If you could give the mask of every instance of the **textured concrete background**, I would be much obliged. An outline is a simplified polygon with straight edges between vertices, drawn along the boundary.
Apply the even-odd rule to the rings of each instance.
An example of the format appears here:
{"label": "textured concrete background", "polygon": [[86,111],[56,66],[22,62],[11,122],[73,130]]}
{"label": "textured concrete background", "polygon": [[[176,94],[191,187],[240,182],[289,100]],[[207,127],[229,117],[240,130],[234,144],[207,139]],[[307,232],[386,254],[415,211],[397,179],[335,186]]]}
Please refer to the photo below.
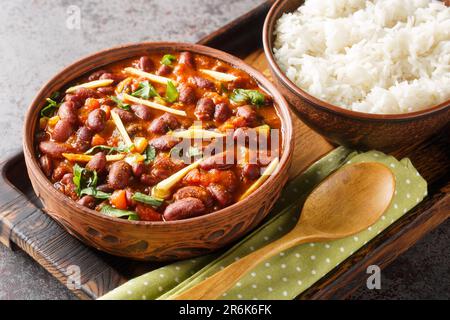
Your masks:
{"label": "textured concrete background", "polygon": [[[53,1],[49,0],[2,0],[2,9],[0,13],[0,84],[0,153],[4,155],[20,147],[23,116],[28,105],[39,88],[56,72],[72,61],[97,50],[129,42],[164,40],[193,42],[259,4],[263,0],[136,0],[132,1],[118,0],[85,1],[69,0]],[[449,252],[450,234],[448,221],[392,264],[382,275],[382,291],[371,291],[361,288],[353,298],[389,299],[410,298],[450,298],[450,256]],[[12,253],[0,245],[0,299],[74,299],[73,295],[36,263],[23,253]],[[73,30],[66,27],[67,7],[75,5],[81,9],[81,28]]]}

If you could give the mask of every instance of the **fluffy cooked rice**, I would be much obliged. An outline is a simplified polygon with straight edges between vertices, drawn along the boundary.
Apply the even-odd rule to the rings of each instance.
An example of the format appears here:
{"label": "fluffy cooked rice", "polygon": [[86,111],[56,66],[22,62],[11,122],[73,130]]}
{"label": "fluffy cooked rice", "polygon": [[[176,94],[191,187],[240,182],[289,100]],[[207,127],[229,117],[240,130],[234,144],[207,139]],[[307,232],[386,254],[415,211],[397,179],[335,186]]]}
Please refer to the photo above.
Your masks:
{"label": "fluffy cooked rice", "polygon": [[348,109],[362,112],[384,114],[404,113],[422,110],[450,99],[450,8],[439,1],[423,0],[308,0],[293,13],[286,13],[278,20],[275,29],[274,55],[280,67],[295,84],[317,98]]}

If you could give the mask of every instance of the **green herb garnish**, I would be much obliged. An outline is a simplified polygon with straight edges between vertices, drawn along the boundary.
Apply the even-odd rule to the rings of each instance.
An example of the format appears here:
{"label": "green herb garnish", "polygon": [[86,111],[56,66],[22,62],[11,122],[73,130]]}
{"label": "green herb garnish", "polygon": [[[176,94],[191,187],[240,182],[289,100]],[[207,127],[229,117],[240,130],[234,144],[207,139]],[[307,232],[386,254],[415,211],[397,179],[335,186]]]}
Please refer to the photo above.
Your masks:
{"label": "green herb garnish", "polygon": [[262,106],[265,102],[265,95],[260,92],[256,90],[240,89],[234,89],[231,95],[230,94],[230,99],[234,101],[235,102],[247,102],[249,101],[252,105],[259,106],[257,107]]}
{"label": "green herb garnish", "polygon": [[110,154],[114,152],[123,153],[129,153],[132,146],[127,146],[123,144],[122,144],[117,147],[108,146],[104,145],[98,145],[91,148],[84,153],[85,154],[90,155],[88,154],[93,154],[96,150],[108,151],[108,154]]}
{"label": "green herb garnish", "polygon": [[172,62],[176,61],[176,57],[170,54],[167,54],[163,56],[160,62],[160,63],[164,65],[169,66],[173,63]]}
{"label": "green herb garnish", "polygon": [[91,171],[78,165],[79,164],[75,164],[73,168],[73,181],[76,187],[76,192],[79,196],[80,195],[82,190],[86,188],[93,187],[94,189],[97,185],[98,178],[97,173],[96,171]]}
{"label": "green herb garnish", "polygon": [[145,160],[144,158],[144,163],[147,164],[151,163],[155,159],[156,155],[156,149],[152,146],[150,145],[149,144],[144,152],[144,154]]}
{"label": "green herb garnish", "polygon": [[147,81],[145,81],[139,83],[138,89],[131,94],[133,96],[145,99],[148,99],[159,95],[155,88]]}
{"label": "green herb garnish", "polygon": [[156,198],[149,195],[144,194],[139,192],[137,192],[133,194],[132,199],[138,202],[139,202],[151,205],[152,206],[157,207],[161,206],[164,201],[163,199]]}
{"label": "green herb garnish", "polygon": [[107,205],[106,205],[101,208],[100,212],[108,216],[119,218],[126,217],[130,220],[139,220],[138,215],[133,211],[132,211],[117,209],[111,206]]}
{"label": "green herb garnish", "polygon": [[40,113],[41,117],[49,117],[53,115],[55,111],[59,108],[60,104],[54,100],[57,99],[59,96],[59,92],[54,92],[51,96],[50,98],[46,98],[47,104],[41,111]]}
{"label": "green herb garnish", "polygon": [[80,196],[83,195],[89,195],[95,197],[93,198],[102,199],[110,199],[108,198],[112,195],[109,193],[103,192],[93,187],[87,187],[89,188],[85,188],[80,191]]}
{"label": "green herb garnish", "polygon": [[229,91],[226,86],[222,83],[220,83],[220,88],[219,93],[222,94],[228,94],[229,92]]}
{"label": "green herb garnish", "polygon": [[172,81],[168,81],[167,84],[165,99],[169,102],[172,103],[178,100],[179,94],[177,89],[175,86]]}
{"label": "green herb garnish", "polygon": [[118,108],[128,111],[130,111],[131,107],[130,104],[125,103],[121,100],[118,98],[114,96],[110,96],[111,99],[116,103]]}

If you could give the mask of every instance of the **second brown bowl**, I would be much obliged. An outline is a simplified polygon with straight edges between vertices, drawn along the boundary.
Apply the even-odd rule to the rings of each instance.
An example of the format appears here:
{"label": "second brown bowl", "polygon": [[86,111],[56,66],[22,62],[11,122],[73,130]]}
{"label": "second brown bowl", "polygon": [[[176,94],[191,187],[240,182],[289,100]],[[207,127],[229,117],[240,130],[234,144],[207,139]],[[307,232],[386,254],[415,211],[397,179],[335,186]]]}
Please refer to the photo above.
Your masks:
{"label": "second brown bowl", "polygon": [[263,30],[263,40],[265,55],[269,63],[272,75],[276,85],[288,101],[296,115],[310,127],[334,143],[362,150],[373,149],[388,152],[404,146],[423,141],[439,131],[450,122],[450,100],[422,111],[402,114],[391,114],[387,115],[362,113],[344,109],[315,98],[294,84],[283,72],[279,67],[273,54],[274,28],[277,21],[284,13],[293,12],[304,3],[304,0],[278,0],[271,9],[266,18]]}
{"label": "second brown bowl", "polygon": [[[268,213],[280,194],[281,190],[288,178],[288,170],[290,166],[293,144],[292,124],[287,104],[283,97],[265,77],[239,59],[228,54],[211,48],[192,44],[159,42],[161,43],[143,43],[127,45],[99,52],[75,62],[57,74],[41,89],[30,106],[25,120],[24,135],[24,153],[29,176],[35,191],[42,201],[46,212],[77,238],[89,245],[111,254],[139,260],[151,260],[162,261],[182,259],[208,253],[224,246],[241,237],[259,224]],[[178,221],[160,222],[130,221],[109,217],[80,205],[55,189],[40,168],[35,154],[34,135],[40,110],[45,102],[45,98],[68,83],[88,72],[110,63],[155,52],[172,52],[174,51],[189,51],[222,60],[244,71],[253,77],[263,89],[272,95],[278,113],[282,122],[282,153],[278,170],[258,189],[245,199],[224,209],[202,216]]]}

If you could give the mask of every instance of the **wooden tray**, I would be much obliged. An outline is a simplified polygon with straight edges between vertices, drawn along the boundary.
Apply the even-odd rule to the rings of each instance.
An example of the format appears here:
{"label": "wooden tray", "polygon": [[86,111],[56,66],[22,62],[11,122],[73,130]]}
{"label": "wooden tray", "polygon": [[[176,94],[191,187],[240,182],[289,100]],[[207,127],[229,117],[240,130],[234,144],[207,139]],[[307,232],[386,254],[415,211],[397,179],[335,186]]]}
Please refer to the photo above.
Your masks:
{"label": "wooden tray", "polygon": [[[79,297],[85,299],[94,299],[115,288],[129,279],[161,266],[161,264],[135,262],[102,253],[86,246],[68,234],[53,220],[41,210],[41,204],[34,193],[27,175],[22,151],[0,162],[0,241],[12,249],[20,248],[26,252],[61,282],[66,283],[69,274],[67,268],[72,265],[79,265],[82,271],[81,288],[73,291]],[[367,276],[365,272],[368,265],[376,264],[383,268],[426,234],[444,221],[450,214],[450,171],[449,128],[423,144],[408,146],[392,154],[399,158],[408,156],[429,184],[429,196],[418,206],[333,270],[318,282],[297,298],[305,299],[345,298],[363,283]],[[229,52],[242,58],[268,75],[265,58],[261,48],[261,33],[263,21],[268,10],[273,1],[269,1],[201,40],[200,43]],[[298,174],[310,164],[335,148],[294,117],[296,145],[291,176]]]}

